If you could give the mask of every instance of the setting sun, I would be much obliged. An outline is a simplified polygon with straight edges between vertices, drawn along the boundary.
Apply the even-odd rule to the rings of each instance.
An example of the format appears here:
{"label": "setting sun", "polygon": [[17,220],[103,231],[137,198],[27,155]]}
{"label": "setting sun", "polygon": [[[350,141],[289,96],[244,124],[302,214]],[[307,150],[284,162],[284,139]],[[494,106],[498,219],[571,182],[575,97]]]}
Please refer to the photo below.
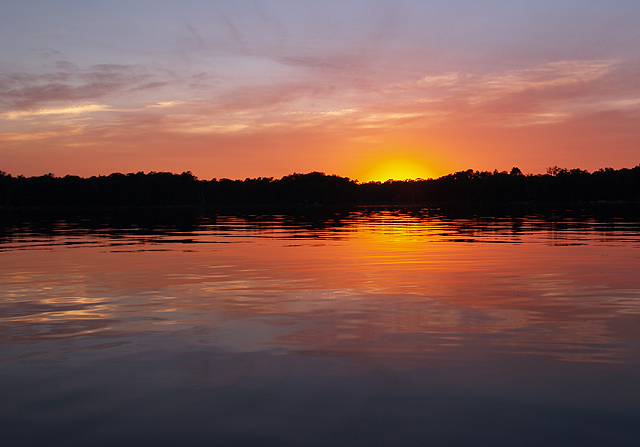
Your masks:
{"label": "setting sun", "polygon": [[417,179],[425,179],[433,177],[431,170],[422,162],[418,160],[410,158],[389,158],[391,159],[381,160],[373,163],[370,168],[366,170],[361,180],[365,182],[372,181],[402,180]]}

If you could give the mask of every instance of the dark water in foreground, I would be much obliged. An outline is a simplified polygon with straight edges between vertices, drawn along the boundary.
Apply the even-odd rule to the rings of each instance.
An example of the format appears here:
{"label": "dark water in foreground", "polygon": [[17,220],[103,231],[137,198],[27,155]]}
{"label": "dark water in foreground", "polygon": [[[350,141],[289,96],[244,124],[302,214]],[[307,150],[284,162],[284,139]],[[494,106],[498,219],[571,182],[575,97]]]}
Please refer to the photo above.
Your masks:
{"label": "dark water in foreground", "polygon": [[640,221],[592,217],[452,218],[435,213],[374,210],[346,213],[319,220],[274,216],[200,218],[174,225],[161,221],[129,222],[59,221],[44,227],[28,224],[5,228],[0,237],[0,429],[3,445],[91,445],[340,446],[509,445],[634,446],[640,443]]}

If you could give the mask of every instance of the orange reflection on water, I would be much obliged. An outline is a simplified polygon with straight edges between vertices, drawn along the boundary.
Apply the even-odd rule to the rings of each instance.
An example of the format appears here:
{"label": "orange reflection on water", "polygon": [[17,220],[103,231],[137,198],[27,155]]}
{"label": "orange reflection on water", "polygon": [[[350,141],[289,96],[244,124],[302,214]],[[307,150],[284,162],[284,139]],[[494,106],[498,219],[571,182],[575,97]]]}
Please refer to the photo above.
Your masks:
{"label": "orange reflection on water", "polygon": [[280,225],[277,220],[263,227],[237,219],[222,220],[183,234],[157,232],[144,236],[74,235],[74,245],[65,244],[62,235],[43,249],[24,246],[1,253],[7,267],[1,273],[3,344],[65,338],[71,341],[85,337],[139,344],[150,334],[187,335],[191,343],[240,352],[270,350],[292,353],[386,359],[410,362],[448,362],[478,358],[486,362],[509,354],[584,362],[620,362],[634,355],[629,341],[640,336],[636,322],[640,307],[640,281],[636,274],[638,244],[616,243],[615,234],[603,244],[589,230],[580,235],[581,245],[555,245],[550,231],[533,226],[516,234],[488,224],[482,231],[473,230],[471,222],[420,218],[383,212],[368,216],[356,216],[346,225],[318,230]]}

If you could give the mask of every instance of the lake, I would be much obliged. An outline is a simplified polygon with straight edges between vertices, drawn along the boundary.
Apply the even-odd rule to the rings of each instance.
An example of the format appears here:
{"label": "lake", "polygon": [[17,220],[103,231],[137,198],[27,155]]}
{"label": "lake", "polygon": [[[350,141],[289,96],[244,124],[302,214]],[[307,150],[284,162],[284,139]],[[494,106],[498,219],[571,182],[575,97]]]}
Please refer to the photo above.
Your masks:
{"label": "lake", "polygon": [[0,235],[0,428],[4,446],[50,445],[381,446],[549,446],[636,446],[640,439],[640,221],[636,216],[580,212],[468,215],[421,208],[368,208],[334,211],[317,207],[300,214],[200,214],[179,211],[151,214],[5,219]]}

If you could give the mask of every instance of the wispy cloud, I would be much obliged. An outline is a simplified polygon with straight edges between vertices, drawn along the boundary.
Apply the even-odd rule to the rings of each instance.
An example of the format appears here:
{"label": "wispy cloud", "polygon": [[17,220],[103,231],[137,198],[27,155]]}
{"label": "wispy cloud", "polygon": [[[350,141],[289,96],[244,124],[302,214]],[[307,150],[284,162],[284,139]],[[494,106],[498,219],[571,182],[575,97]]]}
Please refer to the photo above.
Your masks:
{"label": "wispy cloud", "polygon": [[587,61],[576,60],[555,62],[530,68],[518,70],[511,70],[504,73],[495,73],[483,76],[477,80],[475,88],[480,90],[480,94],[472,100],[481,101],[487,99],[491,99],[494,95],[518,92],[529,90],[556,90],[562,87],[584,85],[601,78],[609,73],[615,68],[619,61]]}
{"label": "wispy cloud", "polygon": [[387,93],[410,92],[427,89],[439,89],[451,87],[459,85],[464,81],[465,76],[459,72],[446,72],[448,73],[441,74],[427,75],[416,81],[408,81],[392,85],[383,89],[383,92]]}
{"label": "wispy cloud", "polygon": [[77,115],[94,112],[110,110],[108,106],[100,104],[89,104],[87,105],[82,105],[54,108],[50,108],[31,110],[13,111],[7,112],[2,115],[5,119],[14,120],[24,118],[30,118],[51,115]]}
{"label": "wispy cloud", "polygon": [[153,104],[147,105],[147,108],[154,108],[163,109],[172,108],[177,106],[183,103],[182,101],[174,100],[170,101],[164,101]]}
{"label": "wispy cloud", "polygon": [[464,72],[460,71],[429,74],[416,80],[396,83],[383,88],[379,91],[397,111],[435,111],[460,118],[473,116],[475,124],[487,123],[518,126],[558,122],[569,119],[577,113],[598,110],[608,106],[630,108],[634,107],[637,94],[630,95],[638,81],[627,75],[629,69],[621,60],[570,60],[549,63],[521,69],[487,73]]}
{"label": "wispy cloud", "polygon": [[54,63],[53,70],[43,73],[17,72],[0,72],[0,106],[6,110],[24,110],[37,109],[44,105],[64,104],[65,102],[94,101],[115,94],[162,87],[166,82],[158,79],[156,74],[144,67],[131,65],[103,64],[82,68],[65,61]]}
{"label": "wispy cloud", "polygon": [[80,134],[80,129],[74,132],[67,129],[64,131],[50,131],[24,132],[8,132],[0,133],[0,142],[10,143],[11,142],[29,142],[43,140],[55,141],[60,138],[76,134]]}

